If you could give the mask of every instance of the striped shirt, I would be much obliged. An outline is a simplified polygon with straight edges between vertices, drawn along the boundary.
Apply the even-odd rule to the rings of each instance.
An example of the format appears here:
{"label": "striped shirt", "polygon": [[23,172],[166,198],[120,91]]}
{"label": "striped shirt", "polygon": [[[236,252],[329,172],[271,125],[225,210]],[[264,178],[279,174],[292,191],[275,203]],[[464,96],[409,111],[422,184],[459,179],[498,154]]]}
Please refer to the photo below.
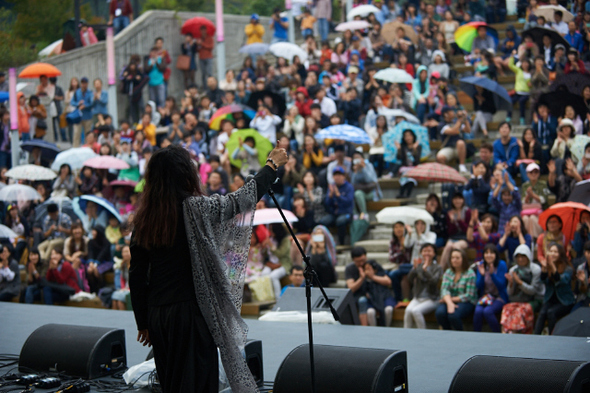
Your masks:
{"label": "striped shirt", "polygon": [[474,304],[477,302],[476,276],[473,270],[469,269],[461,275],[460,279],[456,282],[454,281],[455,275],[453,269],[449,268],[444,272],[441,289],[441,298],[448,294],[452,297],[459,296],[462,302],[470,302]]}

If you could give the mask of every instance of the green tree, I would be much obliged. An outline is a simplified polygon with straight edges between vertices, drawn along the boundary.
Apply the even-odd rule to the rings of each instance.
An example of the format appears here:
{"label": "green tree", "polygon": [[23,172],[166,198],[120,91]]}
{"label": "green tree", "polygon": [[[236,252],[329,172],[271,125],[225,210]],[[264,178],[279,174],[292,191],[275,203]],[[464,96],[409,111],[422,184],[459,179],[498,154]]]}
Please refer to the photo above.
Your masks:
{"label": "green tree", "polygon": [[14,26],[14,32],[18,38],[32,42],[36,44],[48,44],[62,38],[62,27],[63,23],[73,16],[73,0],[13,0],[15,5],[13,11],[16,16],[16,20]]}
{"label": "green tree", "polygon": [[14,32],[14,17],[11,11],[0,7],[0,71],[10,67],[15,67],[26,64],[35,60],[36,59],[37,51],[26,41],[17,37]]}
{"label": "green tree", "polygon": [[164,10],[184,11],[201,12],[214,12],[214,1],[200,0],[146,0],[143,6],[143,10],[151,10],[155,9]]}

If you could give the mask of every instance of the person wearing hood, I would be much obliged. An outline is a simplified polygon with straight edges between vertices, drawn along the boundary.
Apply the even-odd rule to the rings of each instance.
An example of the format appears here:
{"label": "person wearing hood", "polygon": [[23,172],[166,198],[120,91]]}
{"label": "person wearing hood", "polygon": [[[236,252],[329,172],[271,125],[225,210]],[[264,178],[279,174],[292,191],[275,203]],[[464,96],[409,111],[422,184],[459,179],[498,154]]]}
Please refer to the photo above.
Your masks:
{"label": "person wearing hood", "polygon": [[432,55],[432,61],[428,68],[428,72],[430,76],[435,72],[439,72],[441,78],[442,77],[448,79],[450,71],[448,64],[446,62],[446,58],[444,52],[440,50],[435,50]]}
{"label": "person wearing hood", "polygon": [[509,25],[506,30],[506,37],[504,41],[499,45],[498,50],[498,56],[494,57],[494,62],[498,71],[500,75],[504,75],[504,69],[508,69],[508,61],[513,50],[517,49],[521,43],[521,39],[513,25]]}
{"label": "person wearing hood", "polygon": [[533,332],[534,320],[534,315],[540,308],[545,291],[545,287],[541,280],[541,268],[532,261],[532,253],[528,245],[522,244],[515,249],[514,256],[515,263],[505,275],[507,283],[507,292],[510,303],[504,305],[501,318],[502,333],[521,333],[530,334]]}
{"label": "person wearing hood", "polygon": [[311,109],[312,101],[309,97],[308,91],[305,87],[301,86],[296,89],[296,97],[295,106],[299,109],[299,114],[305,118],[311,115]]}
{"label": "person wearing hood", "polygon": [[414,229],[410,225],[406,225],[405,243],[406,247],[412,247],[411,262],[421,258],[423,246],[430,244],[436,244],[437,237],[436,233],[430,231],[430,225],[421,219],[417,219],[414,223]]}
{"label": "person wearing hood", "polygon": [[427,67],[423,65],[418,68],[411,90],[412,94],[412,106],[416,112],[421,124],[424,122],[424,119],[428,111],[429,84],[428,75],[428,71]]}

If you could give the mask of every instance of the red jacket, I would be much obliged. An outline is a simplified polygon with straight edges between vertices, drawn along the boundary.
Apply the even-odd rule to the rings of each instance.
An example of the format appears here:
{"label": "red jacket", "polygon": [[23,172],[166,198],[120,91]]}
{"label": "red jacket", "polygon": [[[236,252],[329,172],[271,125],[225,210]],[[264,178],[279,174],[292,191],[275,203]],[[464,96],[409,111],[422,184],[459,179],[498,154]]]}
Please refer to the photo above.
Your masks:
{"label": "red jacket", "polygon": [[[585,68],[584,62],[580,60],[577,61],[577,62],[579,69],[579,73],[583,74],[587,74],[587,72]],[[565,74],[569,74],[571,72],[575,72],[577,71],[573,71],[571,65],[569,61],[567,61],[565,66],[564,71]]]}
{"label": "red jacket", "polygon": [[61,271],[57,269],[49,269],[46,275],[47,281],[54,282],[60,284],[65,284],[74,289],[76,293],[80,292],[80,289],[78,285],[78,281],[77,276],[73,268],[69,262],[65,261],[61,263]]}
{"label": "red jacket", "polygon": [[296,89],[296,93],[301,93],[305,96],[305,100],[302,102],[296,99],[295,104],[299,111],[299,113],[303,118],[307,117],[311,115],[311,108],[310,108],[313,102],[309,98],[309,94],[306,88],[304,87],[299,87]]}
{"label": "red jacket", "polygon": [[[129,0],[122,0],[121,14],[122,16],[126,16],[128,17],[133,14],[133,11],[132,6]],[[117,0],[111,0],[110,5],[109,11],[109,15],[111,15],[115,16],[116,9],[119,8],[118,5],[119,1]]]}

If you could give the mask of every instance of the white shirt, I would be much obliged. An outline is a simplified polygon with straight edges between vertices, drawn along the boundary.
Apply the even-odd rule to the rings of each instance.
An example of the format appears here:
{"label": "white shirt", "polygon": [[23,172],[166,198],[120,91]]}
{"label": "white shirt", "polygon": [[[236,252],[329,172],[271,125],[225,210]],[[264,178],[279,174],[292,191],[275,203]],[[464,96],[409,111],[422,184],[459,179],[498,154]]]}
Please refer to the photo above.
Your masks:
{"label": "white shirt", "polygon": [[554,22],[552,22],[552,28],[558,32],[562,35],[567,35],[569,31],[568,26],[567,22],[566,24],[562,19],[562,21],[558,23]]}
{"label": "white shirt", "polygon": [[268,139],[274,145],[276,145],[276,126],[281,123],[281,118],[276,115],[271,115],[264,116],[264,118],[256,116],[250,123],[250,127],[256,129],[260,134]]}
{"label": "white shirt", "polygon": [[545,63],[548,64],[550,63],[552,57],[551,54],[551,47],[543,47],[544,51],[544,53]]}
{"label": "white shirt", "polygon": [[321,110],[322,113],[328,117],[332,116],[333,114],[337,113],[337,108],[335,102],[330,98],[326,97],[325,96],[321,102],[317,99],[316,99],[312,102],[320,104]]}

